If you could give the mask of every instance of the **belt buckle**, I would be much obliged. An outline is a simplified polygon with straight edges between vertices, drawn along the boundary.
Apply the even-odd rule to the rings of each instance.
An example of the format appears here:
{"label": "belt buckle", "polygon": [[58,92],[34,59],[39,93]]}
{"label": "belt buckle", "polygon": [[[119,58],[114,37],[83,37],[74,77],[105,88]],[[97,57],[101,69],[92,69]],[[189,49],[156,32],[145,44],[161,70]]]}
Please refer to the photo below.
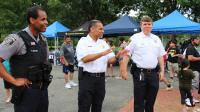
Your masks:
{"label": "belt buckle", "polygon": [[96,73],[96,77],[101,77],[101,74],[100,73]]}
{"label": "belt buckle", "polygon": [[39,89],[42,89],[43,83],[41,81],[39,84]]}
{"label": "belt buckle", "polygon": [[150,69],[145,70],[148,72],[146,73],[151,73],[152,70]]}

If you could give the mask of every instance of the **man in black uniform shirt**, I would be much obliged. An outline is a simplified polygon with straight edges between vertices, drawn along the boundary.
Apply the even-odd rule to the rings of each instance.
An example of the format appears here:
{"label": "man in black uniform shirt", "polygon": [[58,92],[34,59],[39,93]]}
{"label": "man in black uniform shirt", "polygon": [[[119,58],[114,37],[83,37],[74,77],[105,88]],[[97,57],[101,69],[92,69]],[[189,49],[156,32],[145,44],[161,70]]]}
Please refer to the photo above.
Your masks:
{"label": "man in black uniform shirt", "polygon": [[200,41],[199,40],[196,36],[193,36],[191,39],[191,45],[190,43],[186,50],[186,58],[189,60],[190,64],[190,69],[192,69],[195,74],[196,84],[194,85],[194,81],[193,80],[193,85],[195,86],[197,86],[199,90],[198,93],[200,93],[199,79],[200,67],[200,55],[197,49],[197,45],[198,46]]}

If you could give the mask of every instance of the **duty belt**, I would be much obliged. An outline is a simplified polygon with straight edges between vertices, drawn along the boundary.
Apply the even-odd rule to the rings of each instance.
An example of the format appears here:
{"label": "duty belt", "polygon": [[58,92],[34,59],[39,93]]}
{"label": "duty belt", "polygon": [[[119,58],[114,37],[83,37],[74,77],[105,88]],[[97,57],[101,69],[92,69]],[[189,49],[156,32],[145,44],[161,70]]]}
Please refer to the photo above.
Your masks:
{"label": "duty belt", "polygon": [[42,89],[43,83],[44,82],[36,82],[38,83],[35,82],[33,83],[28,85],[30,88],[35,89]]}
{"label": "duty belt", "polygon": [[156,71],[155,67],[154,69],[149,69],[141,68],[137,68],[137,70],[142,71],[148,73],[156,72]]}
{"label": "duty belt", "polygon": [[84,73],[83,71],[84,75],[86,75],[94,77],[105,77],[105,72],[93,73],[89,73],[91,72],[84,71]]}

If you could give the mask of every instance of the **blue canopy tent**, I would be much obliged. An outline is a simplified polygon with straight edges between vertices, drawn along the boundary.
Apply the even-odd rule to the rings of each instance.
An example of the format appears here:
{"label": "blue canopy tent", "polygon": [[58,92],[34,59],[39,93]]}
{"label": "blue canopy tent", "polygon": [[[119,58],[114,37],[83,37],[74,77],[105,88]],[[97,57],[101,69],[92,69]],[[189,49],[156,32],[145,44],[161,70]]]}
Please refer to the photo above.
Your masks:
{"label": "blue canopy tent", "polygon": [[187,18],[181,14],[176,10],[172,12],[172,13],[165,17],[161,19],[156,21],[153,23],[153,27],[152,32],[153,32],[157,34],[195,34],[200,33],[200,24],[192,21]]}
{"label": "blue canopy tent", "polygon": [[127,35],[131,35],[135,33],[140,31],[140,27],[138,23],[130,17],[126,15],[117,20],[109,24],[104,27],[104,36],[114,36]]}
{"label": "blue canopy tent", "polygon": [[44,35],[48,38],[54,38],[55,40],[55,49],[57,49],[58,43],[58,33],[61,32],[66,32],[70,30],[70,29],[61,24],[60,22],[56,21],[54,23],[48,26],[46,30],[43,34]]}

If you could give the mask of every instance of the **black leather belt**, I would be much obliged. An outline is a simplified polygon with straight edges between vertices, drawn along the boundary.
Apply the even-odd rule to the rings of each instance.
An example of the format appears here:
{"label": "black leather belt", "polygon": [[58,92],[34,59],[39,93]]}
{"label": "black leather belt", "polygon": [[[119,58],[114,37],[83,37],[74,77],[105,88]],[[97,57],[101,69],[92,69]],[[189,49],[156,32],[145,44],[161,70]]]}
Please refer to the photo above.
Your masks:
{"label": "black leather belt", "polygon": [[31,82],[33,83],[28,85],[28,86],[33,89],[41,89],[43,85],[43,82],[36,82],[38,83],[34,82],[35,83]]}
{"label": "black leather belt", "polygon": [[83,75],[86,75],[94,77],[105,77],[105,72],[95,73],[91,73],[86,71],[82,72],[85,74]]}
{"label": "black leather belt", "polygon": [[148,73],[156,72],[156,71],[155,67],[154,69],[150,69],[140,68],[136,68],[140,71],[142,71]]}

